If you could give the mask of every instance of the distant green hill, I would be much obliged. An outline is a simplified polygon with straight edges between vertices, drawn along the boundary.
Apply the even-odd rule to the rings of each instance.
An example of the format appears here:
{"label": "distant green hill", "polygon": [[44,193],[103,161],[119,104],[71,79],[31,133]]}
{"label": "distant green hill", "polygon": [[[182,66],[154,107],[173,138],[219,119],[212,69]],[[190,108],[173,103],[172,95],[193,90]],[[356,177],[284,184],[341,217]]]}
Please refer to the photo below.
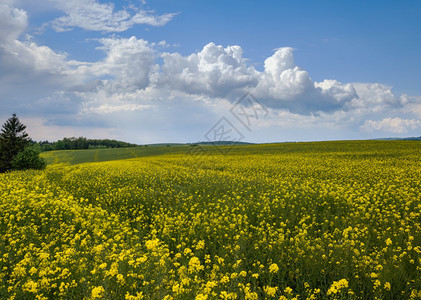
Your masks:
{"label": "distant green hill", "polygon": [[421,136],[419,137],[409,137],[399,138],[395,137],[389,138],[380,138],[374,140],[395,140],[412,141],[421,141]]}

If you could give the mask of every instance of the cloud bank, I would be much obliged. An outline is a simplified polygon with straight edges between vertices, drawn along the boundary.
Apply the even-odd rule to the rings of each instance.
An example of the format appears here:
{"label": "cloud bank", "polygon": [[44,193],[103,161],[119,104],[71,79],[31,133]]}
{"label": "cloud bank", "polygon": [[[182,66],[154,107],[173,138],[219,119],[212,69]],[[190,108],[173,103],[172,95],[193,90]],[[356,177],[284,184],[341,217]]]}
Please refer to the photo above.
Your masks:
{"label": "cloud bank", "polygon": [[[199,51],[186,55],[168,51],[165,42],[153,43],[134,36],[129,38],[110,36],[99,39],[97,51],[103,51],[104,58],[94,62],[77,61],[69,59],[65,53],[59,53],[44,45],[40,45],[23,36],[28,24],[28,14],[24,10],[13,7],[13,2],[3,0],[0,4],[0,79],[1,112],[10,113],[17,111],[32,118],[41,118],[46,127],[57,126],[93,128],[96,134],[102,128],[107,136],[123,131],[129,133],[127,139],[137,142],[162,140],[180,133],[185,141],[200,140],[207,127],[229,111],[230,106],[245,94],[250,92],[270,112],[267,118],[256,125],[254,131],[255,136],[272,140],[290,139],[285,131],[296,132],[298,139],[318,139],[339,138],[340,132],[346,132],[350,138],[370,137],[379,134],[412,134],[421,127],[421,98],[394,94],[391,87],[378,83],[342,83],[334,79],[326,79],[320,82],[313,81],[309,73],[294,62],[294,48],[284,47],[274,50],[273,54],[265,59],[263,70],[257,70],[247,59],[240,45],[224,46],[210,42]],[[136,24],[164,25],[173,18],[174,14],[156,15],[133,7],[129,10],[116,10],[113,5],[92,0],[80,0],[68,2],[53,1],[66,15],[50,22],[57,31],[79,27],[87,30],[117,32],[124,31]]]}

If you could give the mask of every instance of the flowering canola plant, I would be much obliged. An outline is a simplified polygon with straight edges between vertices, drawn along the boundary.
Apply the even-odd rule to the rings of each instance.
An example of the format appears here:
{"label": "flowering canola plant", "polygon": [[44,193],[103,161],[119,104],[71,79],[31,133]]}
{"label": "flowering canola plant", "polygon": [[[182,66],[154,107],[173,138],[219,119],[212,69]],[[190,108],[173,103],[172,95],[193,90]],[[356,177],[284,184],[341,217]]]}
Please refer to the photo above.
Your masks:
{"label": "flowering canola plant", "polygon": [[72,166],[52,165],[43,171],[25,171],[0,174],[0,299],[295,299],[420,299],[421,292],[421,144],[417,142],[371,142],[367,141],[264,145],[237,147],[225,155],[213,152],[201,157],[184,154],[171,154],[97,163],[86,163]]}

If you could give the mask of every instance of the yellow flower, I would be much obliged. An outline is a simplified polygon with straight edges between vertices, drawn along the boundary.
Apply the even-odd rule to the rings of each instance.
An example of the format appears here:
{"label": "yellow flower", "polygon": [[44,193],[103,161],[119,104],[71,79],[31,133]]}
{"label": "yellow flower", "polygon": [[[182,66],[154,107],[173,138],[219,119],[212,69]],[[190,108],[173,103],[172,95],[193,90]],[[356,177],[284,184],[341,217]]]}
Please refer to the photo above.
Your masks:
{"label": "yellow flower", "polygon": [[151,251],[152,250],[154,250],[159,244],[159,239],[154,239],[152,240],[147,240],[145,243],[146,248]]}
{"label": "yellow flower", "polygon": [[188,266],[189,264],[189,269],[194,269],[192,270],[199,269],[201,266],[201,264],[199,259],[195,256],[193,256],[189,261]]}
{"label": "yellow flower", "polygon": [[172,286],[172,290],[176,295],[181,294],[184,290],[180,284],[177,283]]}
{"label": "yellow flower", "polygon": [[204,249],[205,245],[205,241],[203,240],[202,240],[198,242],[196,246],[196,250]]}
{"label": "yellow flower", "polygon": [[103,297],[105,293],[105,291],[103,287],[101,286],[97,286],[99,287],[96,287],[92,290],[91,295],[92,299],[96,299],[103,298]]}
{"label": "yellow flower", "polygon": [[251,292],[247,291],[247,293],[245,295],[245,299],[248,300],[258,300],[258,294],[255,292]]}
{"label": "yellow flower", "polygon": [[287,286],[284,290],[284,293],[288,294],[286,295],[291,295],[293,291],[292,288],[288,287]]}
{"label": "yellow flower", "polygon": [[124,284],[125,280],[124,281],[124,276],[121,274],[119,274],[116,276],[118,283],[123,284]]}
{"label": "yellow flower", "polygon": [[265,292],[268,296],[273,297],[274,297],[278,288],[279,287],[275,287],[265,286],[264,289]]}
{"label": "yellow flower", "polygon": [[[138,292],[136,296],[131,295],[128,291],[125,296],[125,300],[140,300],[144,298],[143,294],[142,292]],[[171,298],[168,298],[164,297],[164,299],[168,300],[173,299],[170,295],[169,297]]]}
{"label": "yellow flower", "polygon": [[37,287],[38,287],[37,283],[32,280],[30,280],[24,284],[22,288],[25,291],[27,291],[31,293],[37,293]]}
{"label": "yellow flower", "polygon": [[227,275],[223,276],[220,280],[221,283],[226,283],[230,281],[230,280],[229,276],[225,276]]}
{"label": "yellow flower", "polygon": [[107,267],[107,263],[103,263],[99,265],[99,269],[105,269]]}
{"label": "yellow flower", "polygon": [[274,263],[270,265],[269,270],[270,273],[277,273],[279,270],[279,268],[277,264],[275,263]]}
{"label": "yellow flower", "polygon": [[199,294],[197,296],[196,294],[195,300],[207,300],[208,298],[208,296],[207,295]]}
{"label": "yellow flower", "polygon": [[342,289],[348,288],[348,282],[346,279],[342,279],[338,281],[334,281],[330,288],[328,289],[327,294],[328,295],[340,293]]}

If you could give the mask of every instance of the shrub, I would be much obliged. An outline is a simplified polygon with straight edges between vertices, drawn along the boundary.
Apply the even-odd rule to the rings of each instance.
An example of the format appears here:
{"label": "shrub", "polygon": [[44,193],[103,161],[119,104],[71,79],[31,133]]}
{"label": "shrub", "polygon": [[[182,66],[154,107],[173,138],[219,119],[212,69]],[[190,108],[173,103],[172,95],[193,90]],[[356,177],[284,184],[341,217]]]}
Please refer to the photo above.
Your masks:
{"label": "shrub", "polygon": [[13,159],[11,163],[12,167],[12,169],[18,170],[33,169],[44,169],[46,166],[46,162],[43,158],[39,157],[40,151],[39,147],[34,146],[31,146],[27,147],[22,151],[17,154]]}

